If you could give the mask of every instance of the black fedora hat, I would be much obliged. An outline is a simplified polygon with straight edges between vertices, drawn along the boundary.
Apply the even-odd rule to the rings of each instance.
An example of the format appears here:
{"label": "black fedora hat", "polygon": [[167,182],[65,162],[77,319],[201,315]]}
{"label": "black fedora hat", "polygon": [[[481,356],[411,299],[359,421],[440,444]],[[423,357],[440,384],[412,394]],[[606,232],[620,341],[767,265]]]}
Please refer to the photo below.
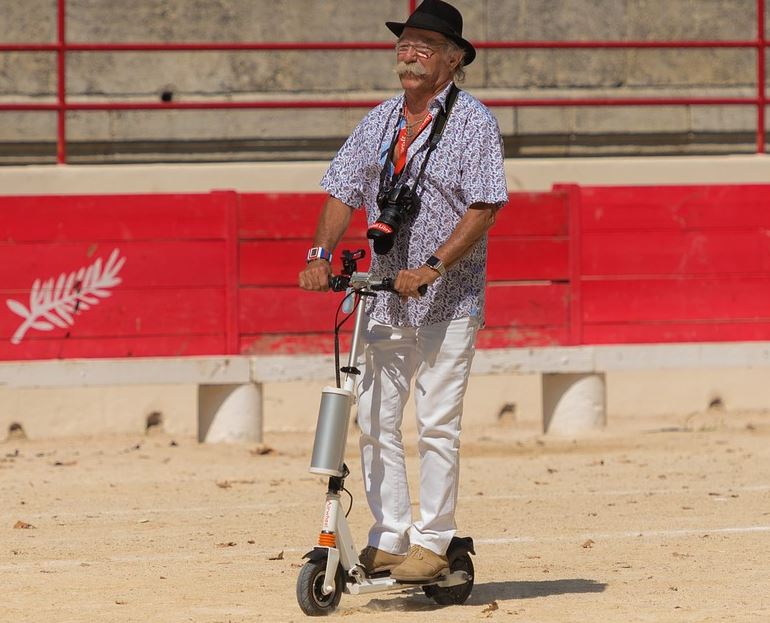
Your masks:
{"label": "black fedora hat", "polygon": [[441,0],[424,0],[409,17],[406,22],[386,22],[386,26],[396,35],[400,37],[405,27],[410,27],[432,31],[440,33],[456,43],[465,51],[464,64],[468,65],[476,58],[476,51],[473,45],[462,37],[463,22],[462,15],[455,7]]}

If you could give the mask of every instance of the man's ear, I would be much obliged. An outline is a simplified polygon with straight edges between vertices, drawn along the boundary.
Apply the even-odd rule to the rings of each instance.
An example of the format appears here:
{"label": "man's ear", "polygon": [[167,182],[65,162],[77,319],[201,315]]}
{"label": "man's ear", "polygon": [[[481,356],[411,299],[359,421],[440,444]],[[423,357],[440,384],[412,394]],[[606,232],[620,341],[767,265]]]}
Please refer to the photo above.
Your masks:
{"label": "man's ear", "polygon": [[463,50],[454,52],[454,56],[449,59],[451,63],[453,71],[457,70],[462,60],[464,54]]}

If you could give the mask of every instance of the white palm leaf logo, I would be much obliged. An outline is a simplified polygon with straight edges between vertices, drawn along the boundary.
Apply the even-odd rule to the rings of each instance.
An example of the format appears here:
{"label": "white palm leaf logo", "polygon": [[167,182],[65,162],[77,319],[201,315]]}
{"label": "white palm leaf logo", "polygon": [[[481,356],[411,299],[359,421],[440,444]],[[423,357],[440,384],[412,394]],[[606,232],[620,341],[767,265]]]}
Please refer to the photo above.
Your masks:
{"label": "white palm leaf logo", "polygon": [[12,337],[10,343],[19,344],[28,330],[50,331],[56,327],[65,328],[74,325],[74,316],[89,309],[101,299],[109,297],[111,293],[109,289],[121,283],[121,279],[117,276],[125,261],[126,257],[120,257],[119,249],[114,249],[105,264],[100,257],[90,265],[67,274],[62,272],[57,279],[51,278],[43,282],[40,278],[35,280],[31,288],[28,308],[17,300],[7,298],[6,303],[10,310],[24,319]]}

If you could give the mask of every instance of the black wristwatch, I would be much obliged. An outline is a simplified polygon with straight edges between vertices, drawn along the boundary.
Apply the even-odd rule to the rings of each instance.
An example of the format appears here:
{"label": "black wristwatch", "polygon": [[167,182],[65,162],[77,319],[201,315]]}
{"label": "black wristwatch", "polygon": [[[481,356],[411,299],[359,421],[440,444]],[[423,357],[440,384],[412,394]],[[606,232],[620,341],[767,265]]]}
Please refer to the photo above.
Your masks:
{"label": "black wristwatch", "polygon": [[425,265],[429,267],[439,273],[442,277],[446,275],[446,269],[441,259],[432,254],[425,262]]}

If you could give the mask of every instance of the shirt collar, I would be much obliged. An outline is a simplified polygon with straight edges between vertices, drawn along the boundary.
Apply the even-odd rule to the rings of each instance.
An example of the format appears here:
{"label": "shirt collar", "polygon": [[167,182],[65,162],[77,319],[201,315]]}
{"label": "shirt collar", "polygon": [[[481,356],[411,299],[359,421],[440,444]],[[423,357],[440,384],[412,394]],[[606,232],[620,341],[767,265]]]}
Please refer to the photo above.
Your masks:
{"label": "shirt collar", "polygon": [[[446,112],[446,102],[449,91],[453,84],[451,79],[441,92],[432,99],[428,104],[428,110],[430,111],[439,108],[445,112]],[[405,94],[402,94],[400,104],[403,110],[405,103]]]}
{"label": "shirt collar", "polygon": [[429,109],[440,107],[446,113],[446,101],[448,97],[448,94],[453,84],[453,80],[450,80],[443,90],[429,103]]}

